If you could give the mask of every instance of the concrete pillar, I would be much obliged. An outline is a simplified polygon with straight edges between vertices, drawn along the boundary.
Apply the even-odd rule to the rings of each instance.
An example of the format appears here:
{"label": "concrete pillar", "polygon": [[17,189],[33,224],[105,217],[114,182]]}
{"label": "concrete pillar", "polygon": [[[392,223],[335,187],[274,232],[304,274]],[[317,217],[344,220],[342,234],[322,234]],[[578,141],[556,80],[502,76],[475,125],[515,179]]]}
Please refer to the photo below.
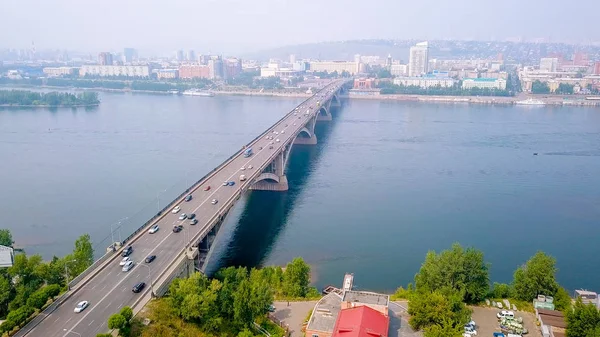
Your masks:
{"label": "concrete pillar", "polygon": [[319,122],[328,121],[332,121],[332,117],[331,114],[328,113],[325,115],[318,114],[317,117],[317,121]]}
{"label": "concrete pillar", "polygon": [[314,133],[312,136],[313,137],[297,137],[294,141],[294,145],[316,145],[317,143],[317,137]]}

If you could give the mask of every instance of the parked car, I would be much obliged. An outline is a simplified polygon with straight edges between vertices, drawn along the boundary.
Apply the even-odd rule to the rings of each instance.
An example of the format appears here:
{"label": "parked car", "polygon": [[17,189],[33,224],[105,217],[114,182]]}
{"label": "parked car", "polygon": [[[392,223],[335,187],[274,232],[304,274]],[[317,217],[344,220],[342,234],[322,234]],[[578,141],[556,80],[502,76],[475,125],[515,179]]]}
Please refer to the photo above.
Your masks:
{"label": "parked car", "polygon": [[178,205],[179,206],[175,206],[171,212],[173,214],[175,214],[179,212],[180,210],[180,206]]}
{"label": "parked car", "polygon": [[187,218],[187,214],[186,213],[182,213],[179,217],[179,220],[185,220]]}
{"label": "parked car", "polygon": [[188,202],[192,200],[192,195],[190,194],[186,196],[184,200],[186,201],[184,202]]}
{"label": "parked car", "polygon": [[89,302],[87,301],[80,301],[76,306],[74,310],[75,313],[79,313],[83,311],[83,310],[89,306]]}
{"label": "parked car", "polygon": [[125,247],[125,248],[122,253],[122,257],[126,257],[130,255],[133,251],[132,246],[129,246]]}
{"label": "parked car", "polygon": [[146,257],[145,262],[146,263],[151,263],[156,257],[156,255],[148,255],[150,256]]}
{"label": "parked car", "polygon": [[187,218],[190,219],[194,219],[196,215],[194,214],[196,213],[189,213],[191,214],[187,214]]}
{"label": "parked car", "polygon": [[133,286],[132,290],[134,293],[138,293],[145,287],[145,283],[143,282],[139,282]]}
{"label": "parked car", "polygon": [[197,219],[193,219],[191,220],[190,221],[190,225],[195,225],[199,222],[198,221]]}
{"label": "parked car", "polygon": [[126,264],[127,262],[131,261],[131,258],[129,257],[125,257],[120,261],[119,265],[122,266]]}
{"label": "parked car", "polygon": [[214,205],[218,203],[218,200],[216,199],[212,199],[211,204],[213,204]]}
{"label": "parked car", "polygon": [[498,313],[497,314],[497,318],[500,319],[506,318],[507,319],[514,319],[514,312],[510,311],[509,311],[504,310]]}
{"label": "parked car", "polygon": [[149,234],[153,234],[157,232],[159,230],[159,226],[157,225],[155,225],[151,227],[148,232]]}
{"label": "parked car", "polygon": [[122,270],[123,272],[127,272],[133,268],[134,264],[134,262],[132,261],[128,261],[124,266],[123,264]]}
{"label": "parked car", "polygon": [[473,327],[469,326],[465,326],[464,328],[464,332],[472,336],[476,336],[477,334],[477,332]]}

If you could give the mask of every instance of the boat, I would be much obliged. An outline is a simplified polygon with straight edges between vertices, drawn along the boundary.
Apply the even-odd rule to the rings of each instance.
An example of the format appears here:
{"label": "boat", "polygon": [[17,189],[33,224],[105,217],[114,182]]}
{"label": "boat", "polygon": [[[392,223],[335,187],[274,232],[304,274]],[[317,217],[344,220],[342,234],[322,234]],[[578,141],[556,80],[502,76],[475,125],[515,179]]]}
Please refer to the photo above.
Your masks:
{"label": "boat", "polygon": [[187,90],[182,93],[183,95],[192,96],[213,97],[214,95],[214,94],[208,91],[204,91],[197,89],[189,89],[191,90]]}
{"label": "boat", "polygon": [[169,93],[175,95],[176,95],[180,94],[179,90],[170,90]]}
{"label": "boat", "polygon": [[520,101],[517,101],[516,104],[523,105],[545,105],[546,103],[540,100],[531,98],[528,98],[528,99]]}

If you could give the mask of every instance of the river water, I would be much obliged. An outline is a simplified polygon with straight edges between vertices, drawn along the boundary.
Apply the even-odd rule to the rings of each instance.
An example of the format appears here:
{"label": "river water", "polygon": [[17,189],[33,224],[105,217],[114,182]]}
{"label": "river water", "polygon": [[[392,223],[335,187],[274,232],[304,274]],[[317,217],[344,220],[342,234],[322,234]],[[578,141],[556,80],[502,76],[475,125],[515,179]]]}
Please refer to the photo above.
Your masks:
{"label": "river water", "polygon": [[[509,282],[514,269],[540,249],[558,258],[559,280],[567,289],[584,288],[600,290],[600,273],[597,268],[600,232],[600,109],[573,107],[508,107],[422,104],[352,100],[334,114],[334,121],[318,125],[318,146],[294,148],[288,170],[290,190],[284,193],[252,192],[246,195],[227,219],[209,268],[231,265],[253,266],[285,263],[299,255],[312,265],[314,285],[341,284],[344,272],[354,272],[357,288],[388,291],[412,281],[427,251],[447,248],[454,242],[483,249],[494,281]],[[169,201],[298,104],[300,99],[253,97],[188,97],[133,94],[101,93],[102,104],[95,109],[23,110],[0,110],[0,227],[12,229],[17,245],[47,258],[68,253],[79,234],[91,233],[97,253],[109,244],[112,226],[114,238],[125,237]]]}

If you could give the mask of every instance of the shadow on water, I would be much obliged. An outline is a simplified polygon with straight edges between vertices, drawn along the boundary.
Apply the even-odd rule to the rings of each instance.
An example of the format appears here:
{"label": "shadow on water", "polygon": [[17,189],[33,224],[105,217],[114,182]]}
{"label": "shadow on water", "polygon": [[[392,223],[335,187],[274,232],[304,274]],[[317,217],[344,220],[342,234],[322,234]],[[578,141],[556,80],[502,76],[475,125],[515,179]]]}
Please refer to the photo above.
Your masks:
{"label": "shadow on water", "polygon": [[224,241],[227,247],[213,257],[213,262],[207,270],[208,274],[223,267],[234,266],[240,266],[251,267],[260,266],[271,250],[285,224],[297,198],[303,190],[312,170],[318,163],[321,155],[336,124],[341,108],[332,110],[333,122],[318,123],[315,131],[318,141],[317,146],[293,146],[286,173],[290,189],[286,192],[252,191],[249,195],[229,240]]}

